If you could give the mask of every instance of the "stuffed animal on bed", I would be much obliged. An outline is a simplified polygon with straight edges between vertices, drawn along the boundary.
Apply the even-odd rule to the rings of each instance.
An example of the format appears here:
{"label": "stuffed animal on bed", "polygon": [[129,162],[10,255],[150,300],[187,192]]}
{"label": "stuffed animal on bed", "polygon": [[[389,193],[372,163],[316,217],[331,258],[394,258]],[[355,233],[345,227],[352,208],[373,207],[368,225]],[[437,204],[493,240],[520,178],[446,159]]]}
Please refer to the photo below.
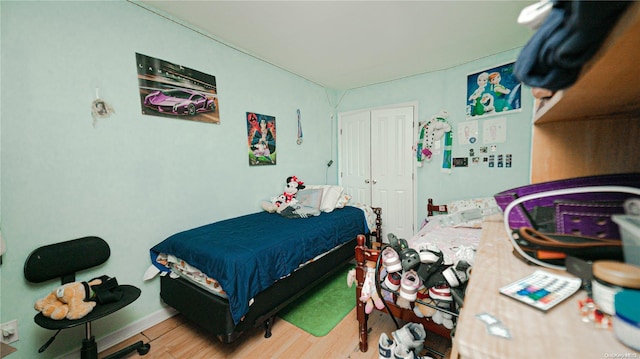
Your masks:
{"label": "stuffed animal on bed", "polygon": [[299,190],[301,190],[305,188],[304,182],[299,180],[296,176],[291,176],[286,179],[286,185],[283,193],[275,197],[269,202],[262,202],[261,207],[266,211],[272,213],[276,212],[279,213],[287,207],[291,205],[295,205],[297,201],[295,197]]}
{"label": "stuffed animal on bed", "polygon": [[43,298],[36,301],[34,308],[45,316],[55,320],[67,319],[72,320],[80,319],[92,311],[97,302],[90,301],[91,295],[90,287],[103,283],[100,279],[95,279],[87,283],[88,287],[82,282],[74,282],[65,284],[53,290],[50,294]]}

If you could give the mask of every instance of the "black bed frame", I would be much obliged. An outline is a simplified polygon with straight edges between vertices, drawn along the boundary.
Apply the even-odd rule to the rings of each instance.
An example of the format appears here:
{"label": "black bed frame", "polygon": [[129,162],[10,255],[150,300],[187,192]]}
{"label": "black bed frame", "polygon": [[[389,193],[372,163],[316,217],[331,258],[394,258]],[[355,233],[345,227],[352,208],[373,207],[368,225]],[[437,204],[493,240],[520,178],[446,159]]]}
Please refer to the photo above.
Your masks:
{"label": "black bed frame", "polygon": [[[354,249],[357,245],[356,238],[354,238],[335,250],[302,267],[287,277],[276,282],[272,286],[256,295],[254,301],[244,319],[236,325],[232,319],[228,300],[212,293],[180,277],[173,279],[168,276],[161,277],[161,287],[160,296],[164,302],[178,311],[190,322],[194,323],[208,332],[216,336],[224,343],[230,343],[236,340],[244,331],[264,324],[266,338],[270,338],[274,318],[279,311],[343,267],[354,259]],[[381,208],[373,208],[376,215],[376,231],[372,235],[377,237],[376,242],[380,242],[381,224]]]}

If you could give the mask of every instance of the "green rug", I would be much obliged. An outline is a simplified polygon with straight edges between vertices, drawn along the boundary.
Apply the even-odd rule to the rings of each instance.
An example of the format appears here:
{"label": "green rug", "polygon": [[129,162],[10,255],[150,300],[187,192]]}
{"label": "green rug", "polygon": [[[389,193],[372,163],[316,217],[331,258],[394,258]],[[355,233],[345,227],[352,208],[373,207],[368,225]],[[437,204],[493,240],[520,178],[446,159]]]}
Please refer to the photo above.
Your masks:
{"label": "green rug", "polygon": [[355,282],[350,289],[347,284],[347,275],[349,270],[353,268],[353,265],[349,265],[340,270],[307,293],[280,311],[279,317],[314,336],[319,337],[327,335],[355,306],[356,302],[355,293]]}

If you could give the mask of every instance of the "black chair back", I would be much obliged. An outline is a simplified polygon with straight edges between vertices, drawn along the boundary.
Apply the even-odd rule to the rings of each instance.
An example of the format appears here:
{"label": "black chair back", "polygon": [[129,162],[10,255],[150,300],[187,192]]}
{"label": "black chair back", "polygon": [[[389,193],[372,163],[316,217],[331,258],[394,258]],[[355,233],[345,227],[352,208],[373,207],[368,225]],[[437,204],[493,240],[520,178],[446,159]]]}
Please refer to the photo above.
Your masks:
{"label": "black chair back", "polygon": [[110,248],[106,241],[98,237],[90,236],[44,246],[38,248],[31,253],[25,262],[24,271],[25,278],[29,281],[35,283],[39,283],[57,278],[61,278],[61,284],[75,282],[75,273],[82,270],[94,267],[103,263],[110,257]]}

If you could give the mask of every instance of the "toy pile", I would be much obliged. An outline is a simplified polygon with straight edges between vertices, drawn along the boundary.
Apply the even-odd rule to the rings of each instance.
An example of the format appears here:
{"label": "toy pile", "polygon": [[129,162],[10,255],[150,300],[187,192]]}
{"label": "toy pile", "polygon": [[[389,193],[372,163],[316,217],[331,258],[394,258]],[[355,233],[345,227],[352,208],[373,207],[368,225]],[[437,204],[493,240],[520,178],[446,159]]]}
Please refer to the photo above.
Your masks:
{"label": "toy pile", "polygon": [[382,267],[380,275],[380,287],[393,295],[384,298],[394,302],[399,307],[412,310],[420,318],[429,317],[437,324],[443,325],[446,329],[452,329],[454,325],[453,317],[450,310],[456,306],[456,296],[461,300],[471,271],[475,256],[475,251],[472,247],[462,246],[455,252],[455,261],[450,260],[439,248],[432,244],[424,242],[417,244],[417,248],[410,248],[405,239],[400,239],[390,232],[388,236],[389,244],[380,252]]}

